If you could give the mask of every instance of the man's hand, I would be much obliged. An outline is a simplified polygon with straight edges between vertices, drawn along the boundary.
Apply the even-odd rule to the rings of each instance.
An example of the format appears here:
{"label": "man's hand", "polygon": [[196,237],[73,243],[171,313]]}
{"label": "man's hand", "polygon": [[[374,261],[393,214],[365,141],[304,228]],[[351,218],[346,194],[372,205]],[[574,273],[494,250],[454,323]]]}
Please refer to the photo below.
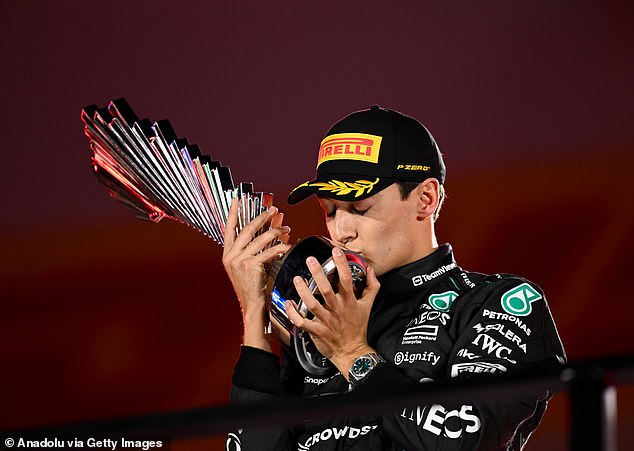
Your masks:
{"label": "man's hand", "polygon": [[346,379],[353,360],[357,357],[370,352],[375,352],[367,343],[367,326],[373,302],[378,292],[380,285],[372,268],[368,267],[366,279],[366,286],[360,298],[356,298],[353,289],[352,275],[343,251],[335,246],[333,250],[333,257],[339,276],[339,293],[335,293],[318,261],[313,257],[307,258],[307,265],[325,302],[323,305],[312,295],[305,281],[300,277],[295,277],[293,281],[299,295],[310,312],[314,315],[313,319],[304,318],[297,310],[297,306],[289,300],[286,304],[286,310],[289,318],[294,324],[310,334],[318,350],[336,366]]}
{"label": "man's hand", "polygon": [[[277,207],[271,207],[248,224],[236,235],[236,227],[238,223],[238,202],[234,199],[232,203],[226,225],[224,240],[225,242],[222,261],[240,303],[244,325],[244,331],[243,344],[271,352],[271,345],[265,333],[265,327],[268,322],[268,315],[266,311],[266,268],[277,256],[287,251],[290,247],[285,241],[289,239],[290,227],[282,226],[283,214],[278,212]],[[272,226],[269,230],[254,238],[255,233],[268,223]],[[268,244],[277,238],[282,242],[270,248],[265,249]]]}

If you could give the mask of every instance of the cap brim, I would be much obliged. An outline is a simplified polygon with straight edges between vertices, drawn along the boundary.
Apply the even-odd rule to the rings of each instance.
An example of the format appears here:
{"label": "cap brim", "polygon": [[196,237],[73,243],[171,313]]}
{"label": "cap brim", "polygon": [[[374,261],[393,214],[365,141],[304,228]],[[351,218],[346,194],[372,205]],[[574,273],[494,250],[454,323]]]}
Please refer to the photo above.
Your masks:
{"label": "cap brim", "polygon": [[372,178],[365,178],[362,176],[346,174],[341,176],[333,175],[306,182],[293,189],[289,195],[287,200],[288,204],[293,205],[302,201],[314,194],[320,196],[345,201],[356,201],[364,199],[377,193],[391,185],[396,180],[389,178],[378,177]]}

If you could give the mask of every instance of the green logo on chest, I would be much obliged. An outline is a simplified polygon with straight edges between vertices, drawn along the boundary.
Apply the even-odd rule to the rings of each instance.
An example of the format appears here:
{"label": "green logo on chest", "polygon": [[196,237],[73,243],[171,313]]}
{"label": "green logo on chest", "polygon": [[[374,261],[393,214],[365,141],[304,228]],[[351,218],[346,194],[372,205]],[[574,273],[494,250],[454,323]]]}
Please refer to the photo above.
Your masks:
{"label": "green logo on chest", "polygon": [[429,298],[429,304],[436,310],[443,312],[445,312],[449,310],[454,300],[459,295],[453,291],[447,291],[447,292],[436,294],[431,295]]}
{"label": "green logo on chest", "polygon": [[530,314],[532,310],[531,303],[543,298],[532,286],[527,283],[524,283],[508,291],[502,295],[501,304],[504,310],[508,313],[515,316],[526,316]]}

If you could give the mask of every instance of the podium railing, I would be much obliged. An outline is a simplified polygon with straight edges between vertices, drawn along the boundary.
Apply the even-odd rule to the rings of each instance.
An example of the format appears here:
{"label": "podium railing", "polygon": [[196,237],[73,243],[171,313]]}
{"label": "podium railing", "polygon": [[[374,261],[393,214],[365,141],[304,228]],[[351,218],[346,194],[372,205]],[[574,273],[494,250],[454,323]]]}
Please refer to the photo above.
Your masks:
{"label": "podium railing", "polygon": [[525,394],[542,393],[546,390],[568,393],[570,401],[570,451],[616,451],[616,423],[617,417],[614,387],[634,382],[634,354],[581,361],[570,364],[557,371],[473,380],[452,380],[387,388],[371,395],[355,393],[310,399],[298,398],[286,398],[268,402],[209,407],[104,420],[0,432],[0,437],[35,437],[140,436],[168,436],[174,440],[217,435],[241,428],[260,428],[295,424],[303,418],[319,419],[360,415],[364,416],[402,409],[403,405],[419,404],[487,401]]}

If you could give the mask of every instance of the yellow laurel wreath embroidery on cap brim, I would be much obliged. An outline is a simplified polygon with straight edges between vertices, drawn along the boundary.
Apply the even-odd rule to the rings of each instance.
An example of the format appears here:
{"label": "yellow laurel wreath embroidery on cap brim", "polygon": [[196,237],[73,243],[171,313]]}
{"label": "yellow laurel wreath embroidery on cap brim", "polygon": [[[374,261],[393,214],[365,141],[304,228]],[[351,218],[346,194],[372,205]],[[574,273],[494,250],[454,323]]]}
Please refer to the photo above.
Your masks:
{"label": "yellow laurel wreath embroidery on cap brim", "polygon": [[379,182],[379,178],[376,178],[374,182],[366,180],[358,180],[354,182],[343,182],[336,180],[332,180],[328,182],[319,182],[313,183],[307,186],[314,187],[319,187],[319,191],[329,191],[341,196],[349,194],[356,190],[355,197],[359,197],[365,193],[370,193],[375,185]]}
{"label": "yellow laurel wreath embroidery on cap brim", "polygon": [[307,181],[294,188],[291,192],[291,193],[294,192],[299,189],[306,186],[309,186],[310,182],[311,181]]}

